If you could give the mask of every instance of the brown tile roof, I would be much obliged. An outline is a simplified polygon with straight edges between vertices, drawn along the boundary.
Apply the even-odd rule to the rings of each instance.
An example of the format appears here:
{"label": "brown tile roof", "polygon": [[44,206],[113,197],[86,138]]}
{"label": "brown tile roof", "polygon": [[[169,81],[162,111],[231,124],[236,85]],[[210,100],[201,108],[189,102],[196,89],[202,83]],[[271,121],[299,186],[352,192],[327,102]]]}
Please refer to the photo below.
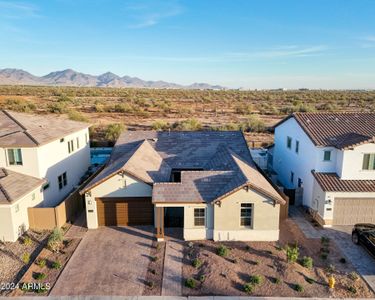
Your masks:
{"label": "brown tile roof", "polygon": [[[129,131],[122,134],[115,145],[110,159],[107,165],[103,170],[81,193],[91,189],[96,185],[104,181],[111,176],[121,171],[125,171],[131,175],[153,185],[153,201],[174,202],[209,202],[229,193],[235,189],[247,184],[252,185],[276,201],[284,203],[283,199],[275,189],[257,169],[252,159],[245,140],[241,132],[220,132],[214,131],[184,132]],[[172,169],[194,169],[198,171],[182,171],[182,183],[169,183]]]}
{"label": "brown tile roof", "polygon": [[36,115],[0,110],[0,147],[35,147],[61,138],[67,135],[86,128],[90,126],[90,125],[86,123],[73,121],[61,118],[61,117],[46,115]]}
{"label": "brown tile roof", "polygon": [[10,204],[20,199],[27,194],[31,192],[42,185],[42,184],[46,182],[45,180],[26,175],[3,168],[0,168],[0,204]]}
{"label": "brown tile roof", "polygon": [[292,117],[294,118],[310,138],[315,145],[324,147],[331,146],[339,149],[343,149],[366,143],[375,143],[375,113],[359,112],[349,112],[331,113],[320,112],[316,113],[294,113],[274,126],[276,127]]}
{"label": "brown tile roof", "polygon": [[325,192],[375,192],[375,180],[344,180],[340,179],[336,173],[326,173],[312,172],[314,176],[318,183]]}

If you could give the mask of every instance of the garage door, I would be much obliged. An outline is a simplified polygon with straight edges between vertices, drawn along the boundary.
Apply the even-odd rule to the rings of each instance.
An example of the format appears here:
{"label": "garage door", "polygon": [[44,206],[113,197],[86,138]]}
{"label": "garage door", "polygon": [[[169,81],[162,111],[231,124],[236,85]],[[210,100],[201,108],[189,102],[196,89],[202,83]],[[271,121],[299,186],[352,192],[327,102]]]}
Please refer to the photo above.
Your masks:
{"label": "garage door", "polygon": [[333,225],[353,225],[357,223],[375,223],[375,198],[335,198],[334,202],[333,221]]}
{"label": "garage door", "polygon": [[141,198],[96,198],[97,206],[98,222],[99,226],[116,226],[139,225],[152,225],[154,216],[154,208],[150,197],[145,198],[143,197]]}

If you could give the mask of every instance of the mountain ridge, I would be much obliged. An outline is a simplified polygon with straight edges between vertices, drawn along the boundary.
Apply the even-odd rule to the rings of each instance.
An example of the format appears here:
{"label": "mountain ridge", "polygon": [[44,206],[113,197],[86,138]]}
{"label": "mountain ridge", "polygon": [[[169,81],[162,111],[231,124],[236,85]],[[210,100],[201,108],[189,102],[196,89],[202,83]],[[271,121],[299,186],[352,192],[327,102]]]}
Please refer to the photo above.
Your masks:
{"label": "mountain ridge", "polygon": [[177,89],[203,89],[221,90],[226,89],[219,85],[213,85],[205,83],[195,83],[188,85],[184,85],[158,80],[157,81],[143,80],[139,78],[126,75],[122,77],[109,71],[99,75],[94,75],[78,72],[72,69],[68,69],[51,72],[43,76],[36,76],[22,69],[10,68],[3,69],[0,69],[0,85],[29,85],[62,86],[89,87],[104,87],[127,88],[154,88]]}

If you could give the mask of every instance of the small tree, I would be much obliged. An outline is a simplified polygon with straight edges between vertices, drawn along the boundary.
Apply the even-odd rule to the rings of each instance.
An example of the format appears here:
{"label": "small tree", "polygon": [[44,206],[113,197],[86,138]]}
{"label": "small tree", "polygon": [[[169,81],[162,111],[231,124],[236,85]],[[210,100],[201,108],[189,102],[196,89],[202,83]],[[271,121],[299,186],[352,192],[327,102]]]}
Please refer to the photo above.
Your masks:
{"label": "small tree", "polygon": [[115,123],[113,124],[109,124],[106,129],[105,134],[105,138],[108,140],[112,141],[116,141],[120,135],[122,131],[126,130],[125,129],[125,127],[123,124],[119,123]]}

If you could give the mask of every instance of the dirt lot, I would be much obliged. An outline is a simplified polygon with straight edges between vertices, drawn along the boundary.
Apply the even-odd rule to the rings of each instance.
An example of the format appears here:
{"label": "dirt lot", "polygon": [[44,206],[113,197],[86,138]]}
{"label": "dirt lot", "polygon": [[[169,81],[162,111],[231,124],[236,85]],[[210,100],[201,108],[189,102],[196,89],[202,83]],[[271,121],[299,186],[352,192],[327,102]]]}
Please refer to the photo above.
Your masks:
{"label": "dirt lot", "polygon": [[[350,274],[356,270],[349,262],[340,262],[342,255],[332,241],[325,243],[318,239],[306,239],[294,222],[289,219],[282,224],[280,242],[233,242],[223,243],[229,250],[228,255],[223,257],[216,254],[219,244],[211,241],[197,242],[193,244],[187,242],[185,248],[183,272],[184,279],[193,278],[196,284],[196,288],[183,287],[183,295],[221,295],[244,296],[248,294],[244,290],[244,284],[252,280],[250,276],[260,275],[261,283],[252,285],[253,289],[250,294],[254,296],[310,297],[340,297],[367,298],[375,296],[362,279]],[[299,258],[310,256],[313,260],[313,268],[308,269],[297,263],[287,263],[286,252],[283,248],[288,244],[299,244]],[[331,271],[336,281],[335,289],[330,290],[328,286],[328,275]],[[197,258],[203,263],[199,268],[192,267],[192,261]],[[327,254],[327,259],[322,258],[322,248]],[[301,286],[304,291],[297,291],[297,285]]]}
{"label": "dirt lot", "polygon": [[[26,233],[14,243],[0,243],[0,284],[11,283],[17,283],[29,267],[44,246],[49,233],[48,231],[40,232],[36,232],[30,230]],[[29,254],[30,256],[29,263],[25,263],[22,259],[22,255]],[[9,291],[4,290],[0,291],[0,295],[6,295]],[[30,237],[29,242],[26,243],[24,242],[26,237]]]}

